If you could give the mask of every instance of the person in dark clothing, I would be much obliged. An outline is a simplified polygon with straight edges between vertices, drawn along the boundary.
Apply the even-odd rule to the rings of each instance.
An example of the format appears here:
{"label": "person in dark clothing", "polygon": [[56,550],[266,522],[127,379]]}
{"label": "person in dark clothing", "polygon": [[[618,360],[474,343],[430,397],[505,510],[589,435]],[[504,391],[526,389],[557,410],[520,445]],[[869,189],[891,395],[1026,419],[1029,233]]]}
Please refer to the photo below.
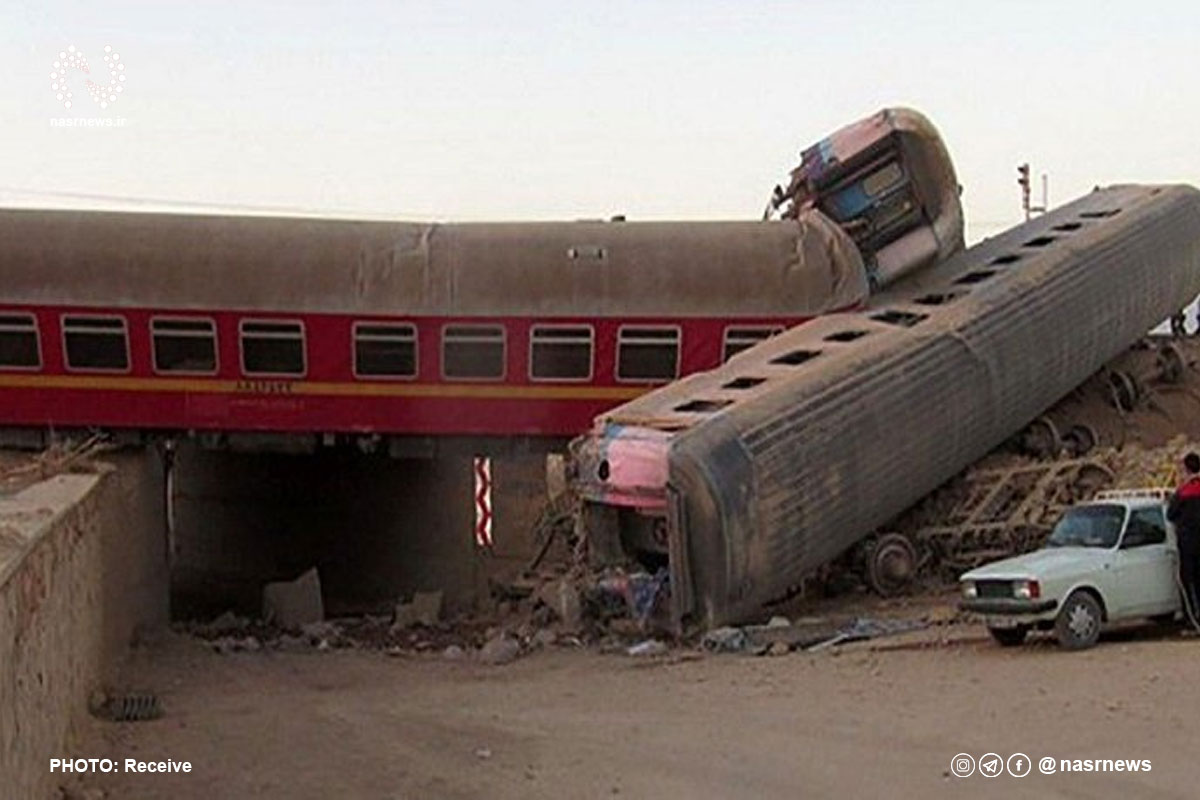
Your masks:
{"label": "person in dark clothing", "polygon": [[1185,602],[1189,605],[1185,612],[1194,621],[1200,617],[1200,517],[1200,454],[1189,452],[1183,459],[1185,479],[1170,498],[1167,509],[1167,519],[1175,525],[1179,558],[1179,575]]}

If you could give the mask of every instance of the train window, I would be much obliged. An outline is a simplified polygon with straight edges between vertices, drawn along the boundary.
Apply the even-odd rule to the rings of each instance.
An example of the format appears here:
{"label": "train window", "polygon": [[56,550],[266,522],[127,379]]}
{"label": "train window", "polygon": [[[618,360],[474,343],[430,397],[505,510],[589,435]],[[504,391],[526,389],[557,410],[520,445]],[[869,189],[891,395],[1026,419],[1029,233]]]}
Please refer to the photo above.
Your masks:
{"label": "train window", "polygon": [[922,305],[934,306],[943,305],[952,301],[961,296],[961,293],[955,292],[947,293],[935,293],[924,295],[915,299],[914,303]]}
{"label": "train window", "polygon": [[993,258],[989,263],[989,265],[1006,265],[1014,263],[1020,260],[1021,256],[1017,254],[1006,254]]}
{"label": "train window", "polygon": [[37,327],[35,318],[31,315],[23,314],[0,314],[0,368],[35,369],[40,367],[41,362]]}
{"label": "train window", "polygon": [[967,285],[980,283],[995,275],[995,270],[977,270],[966,274],[954,281],[953,283]]}
{"label": "train window", "polygon": [[679,328],[667,327],[622,327],[619,331],[616,375],[618,380],[629,381],[666,381],[678,377],[680,334]]}
{"label": "train window", "polygon": [[904,327],[912,327],[928,318],[929,315],[892,309],[871,316],[871,319],[884,323]]}
{"label": "train window", "polygon": [[851,342],[868,335],[869,331],[859,330],[846,330],[825,336],[824,340],[830,342],[846,343]]}
{"label": "train window", "polygon": [[1121,212],[1121,208],[1109,209],[1094,211],[1088,211],[1082,212],[1079,216],[1085,219],[1096,219],[1112,217]]}
{"label": "train window", "polygon": [[1072,232],[1080,229],[1083,223],[1077,222],[1068,222],[1053,226],[1053,230],[1061,232]]}
{"label": "train window", "polygon": [[1056,240],[1056,237],[1052,236],[1039,236],[1027,241],[1022,245],[1025,247],[1044,247]]}
{"label": "train window", "polygon": [[66,362],[68,369],[116,371],[128,371],[129,360],[127,330],[124,318],[113,316],[63,316],[63,333]]}
{"label": "train window", "polygon": [[416,377],[417,372],[417,328],[410,324],[358,323],[354,326],[354,369],[356,376],[406,378]]}
{"label": "train window", "polygon": [[151,321],[152,345],[154,368],[157,372],[168,372],[210,374],[217,371],[216,335],[214,321],[205,319],[157,318]]}
{"label": "train window", "polygon": [[706,399],[695,399],[674,407],[675,412],[692,413],[709,413],[717,411],[732,404],[733,400],[723,399],[716,400]]}
{"label": "train window", "polygon": [[545,325],[534,325],[531,331],[530,354],[530,377],[534,380],[570,380],[587,381],[592,377],[594,330],[589,326]]}
{"label": "train window", "polygon": [[505,371],[505,329],[498,325],[446,325],[443,330],[442,370],[444,377],[451,379],[476,380],[497,380],[503,378]]}
{"label": "train window", "polygon": [[732,327],[725,328],[723,352],[723,362],[729,360],[732,356],[757,344],[781,332],[783,328],[779,326],[765,327]]}
{"label": "train window", "polygon": [[803,364],[819,355],[821,351],[816,351],[801,349],[788,352],[772,359],[770,363],[791,366],[797,366]]}
{"label": "train window", "polygon": [[304,329],[300,322],[286,321],[253,321],[245,320],[240,323],[240,335],[242,370],[247,374],[302,376],[306,370]]}
{"label": "train window", "polygon": [[741,376],[723,384],[721,388],[731,390],[744,390],[752,388],[766,382],[765,378],[745,376]]}

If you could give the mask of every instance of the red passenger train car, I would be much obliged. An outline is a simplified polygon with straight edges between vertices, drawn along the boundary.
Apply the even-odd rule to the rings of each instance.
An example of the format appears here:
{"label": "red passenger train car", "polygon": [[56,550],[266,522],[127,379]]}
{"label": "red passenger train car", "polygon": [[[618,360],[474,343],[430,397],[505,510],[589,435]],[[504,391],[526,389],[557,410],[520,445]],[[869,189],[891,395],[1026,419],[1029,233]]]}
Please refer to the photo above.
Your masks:
{"label": "red passenger train car", "polygon": [[770,223],[583,223],[444,226],[324,220],[57,211],[0,211],[0,393],[0,424],[12,427],[379,434],[568,436],[585,429],[594,415],[655,385],[719,364],[729,355],[814,315],[862,304],[867,292],[862,263],[845,233],[822,217]]}
{"label": "red passenger train car", "polygon": [[872,289],[962,248],[961,213],[953,170],[937,132],[918,113],[897,108],[853,124],[805,152],[802,165],[771,202],[782,218],[757,222],[599,222],[449,225],[326,219],[19,209],[0,209],[0,429],[96,428],[146,431],[390,436],[571,436],[586,430],[595,415],[652,387],[721,364],[728,356],[813,316],[861,307]]}

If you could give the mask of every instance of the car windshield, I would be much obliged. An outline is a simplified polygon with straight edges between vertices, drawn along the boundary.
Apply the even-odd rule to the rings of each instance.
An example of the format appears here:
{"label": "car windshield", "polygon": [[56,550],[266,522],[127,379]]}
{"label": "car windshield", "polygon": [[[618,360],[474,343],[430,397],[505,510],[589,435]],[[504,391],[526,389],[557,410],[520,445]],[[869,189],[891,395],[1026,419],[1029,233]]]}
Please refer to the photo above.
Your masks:
{"label": "car windshield", "polygon": [[1103,504],[1074,507],[1068,510],[1058,522],[1046,543],[1046,547],[1088,547],[1111,548],[1116,544],[1121,531],[1125,515],[1125,507],[1120,505]]}

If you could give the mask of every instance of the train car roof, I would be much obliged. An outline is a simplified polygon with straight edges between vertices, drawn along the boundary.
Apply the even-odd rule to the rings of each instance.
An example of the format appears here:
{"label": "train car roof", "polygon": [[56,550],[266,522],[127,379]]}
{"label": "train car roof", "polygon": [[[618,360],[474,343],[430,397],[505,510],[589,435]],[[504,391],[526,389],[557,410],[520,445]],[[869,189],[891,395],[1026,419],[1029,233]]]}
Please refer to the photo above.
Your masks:
{"label": "train car roof", "polygon": [[[1136,223],[1132,219],[1158,196],[1185,197],[1199,205],[1200,192],[1189,186],[1130,186],[1102,188],[1032,221],[976,245],[941,264],[913,276],[873,298],[864,310],[831,315],[792,329],[740,353],[715,370],[697,373],[638,397],[601,415],[596,422],[602,428],[609,423],[681,431],[714,422],[727,412],[755,409],[771,400],[780,384],[803,380],[804,394],[811,397],[831,389],[856,370],[869,371],[901,349],[904,338],[955,335],[954,329],[978,310],[978,303],[1026,288],[1037,276],[1039,267],[1067,257],[1101,231],[1121,230]],[[1015,280],[992,282],[991,277],[1008,273]],[[793,391],[787,402],[796,402]]]}
{"label": "train car roof", "polygon": [[277,217],[99,211],[0,209],[0,275],[4,301],[11,304],[72,304],[173,309],[246,309],[367,314],[537,316],[812,316],[861,304],[868,292],[864,264],[849,237],[824,215],[813,211],[795,221],[659,222],[585,222],[434,224]]}

